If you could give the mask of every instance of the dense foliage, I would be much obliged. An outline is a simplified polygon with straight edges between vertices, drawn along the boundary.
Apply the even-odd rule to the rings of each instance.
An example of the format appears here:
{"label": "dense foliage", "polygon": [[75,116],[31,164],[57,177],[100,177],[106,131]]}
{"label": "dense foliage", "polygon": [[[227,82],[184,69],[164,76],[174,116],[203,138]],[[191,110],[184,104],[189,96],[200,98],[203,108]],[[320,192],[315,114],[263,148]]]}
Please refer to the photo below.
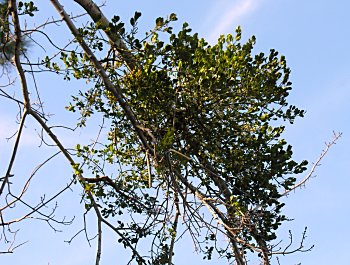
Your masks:
{"label": "dense foliage", "polygon": [[[69,74],[78,78],[95,79],[95,86],[87,92],[82,92],[67,109],[74,111],[79,109],[82,116],[79,125],[84,125],[86,118],[100,111],[110,123],[108,139],[99,149],[78,145],[78,155],[84,157],[84,161],[96,176],[115,175],[113,181],[122,192],[104,189],[104,180],[91,187],[104,204],[103,211],[106,217],[128,213],[148,216],[154,208],[164,208],[157,218],[163,220],[170,216],[167,204],[179,195],[185,208],[194,203],[193,196],[184,198],[183,194],[192,193],[191,188],[175,176],[179,173],[207,198],[215,201],[215,205],[225,214],[227,223],[243,241],[257,247],[260,241],[269,242],[276,238],[275,231],[286,218],[279,213],[283,205],[279,200],[283,192],[296,184],[294,175],[305,171],[306,160],[299,164],[292,159],[292,149],[281,136],[286,121],[292,123],[297,116],[302,117],[304,112],[286,102],[291,86],[289,78],[290,71],[283,56],[278,57],[278,52],[272,49],[267,56],[262,53],[253,55],[254,36],[244,44],[240,43],[242,33],[238,27],[235,35],[220,36],[217,44],[212,46],[192,33],[187,24],[175,35],[169,27],[169,22],[177,17],[173,14],[166,20],[162,18],[157,19],[156,27],[143,42],[135,37],[138,12],[131,21],[134,27],[130,34],[125,33],[124,25],[111,25],[110,29],[120,32],[132,51],[136,67],[128,71],[121,58],[103,58],[110,78],[123,91],[126,100],[142,125],[150,144],[154,147],[153,164],[147,167],[145,150],[129,121],[111,93],[106,89],[84,56],[80,60],[76,53],[64,54],[62,58],[68,67],[75,67]],[[129,227],[128,236],[134,237],[135,244],[141,238],[156,232],[153,227],[142,228],[133,221],[129,223],[120,222],[120,227]],[[83,31],[86,41],[97,40],[95,27]],[[118,171],[114,166],[111,173],[105,173],[104,162],[121,165]],[[89,45],[95,49],[95,53],[103,49],[104,41],[100,40]],[[169,40],[161,41],[159,31],[169,34]],[[171,231],[173,223],[169,222],[161,229]],[[166,236],[160,240],[163,246],[172,236]],[[189,211],[186,222],[191,222],[193,212]],[[96,154],[92,164],[91,153]],[[211,239],[216,240],[215,232]]]}
{"label": "dense foliage", "polygon": [[[232,35],[221,36],[213,46],[192,32],[186,22],[176,34],[172,27],[177,19],[174,13],[167,18],[157,17],[154,28],[143,36],[137,31],[141,12],[136,12],[127,27],[116,14],[109,22],[93,1],[81,0],[74,1],[83,7],[93,21],[78,29],[57,0],[51,0],[74,37],[74,41],[60,48],[46,35],[50,42],[60,52],[42,58],[40,62],[31,63],[28,58],[23,67],[30,67],[31,73],[49,71],[63,77],[69,83],[72,79],[87,80],[65,109],[79,114],[77,126],[89,128],[89,119],[95,115],[103,120],[97,138],[91,143],[77,142],[74,151],[62,145],[47,123],[47,114],[39,112],[42,106],[32,109],[24,71],[18,57],[25,55],[25,34],[21,33],[18,15],[33,17],[39,11],[33,2],[10,1],[12,8],[7,8],[7,3],[2,5],[1,64],[10,63],[13,57],[21,79],[24,96],[22,126],[26,115],[32,115],[57,146],[73,168],[73,182],[83,187],[82,201],[87,212],[95,212],[99,224],[98,237],[97,265],[101,254],[101,222],[116,234],[118,243],[132,251],[131,259],[140,264],[172,264],[175,244],[184,236],[191,237],[196,247],[209,260],[213,254],[226,257],[230,262],[234,260],[240,265],[247,263],[247,251],[255,252],[264,264],[269,264],[275,249],[276,230],[287,219],[281,212],[283,205],[280,198],[295,185],[296,175],[305,171],[307,162],[294,162],[292,148],[283,138],[285,125],[304,115],[304,111],[288,103],[287,99],[291,89],[290,74],[285,58],[272,49],[268,54],[254,52],[255,37],[242,41],[240,28]],[[33,32],[46,29],[45,24],[25,33],[32,39]],[[6,38],[11,33],[12,45],[9,53]],[[9,181],[11,165],[3,182]],[[9,23],[9,16],[13,17],[13,23]],[[6,187],[3,183],[0,195]],[[16,35],[12,35],[12,26]]]}

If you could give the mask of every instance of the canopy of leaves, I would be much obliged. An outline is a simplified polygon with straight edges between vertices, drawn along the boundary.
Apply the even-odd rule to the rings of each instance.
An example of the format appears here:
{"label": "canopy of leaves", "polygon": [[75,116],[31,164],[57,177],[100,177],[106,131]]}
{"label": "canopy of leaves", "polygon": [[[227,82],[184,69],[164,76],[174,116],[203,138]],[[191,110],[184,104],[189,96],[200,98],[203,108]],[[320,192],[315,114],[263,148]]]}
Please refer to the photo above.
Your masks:
{"label": "canopy of leaves", "polygon": [[[303,117],[304,111],[288,104],[287,98],[291,89],[289,78],[290,71],[283,56],[272,50],[266,55],[262,53],[254,54],[255,37],[250,38],[246,43],[241,43],[241,31],[238,27],[235,35],[221,36],[216,45],[210,45],[191,31],[186,22],[177,34],[172,33],[170,22],[177,19],[173,13],[168,19],[158,18],[154,30],[150,31],[144,39],[137,38],[137,23],[140,13],[135,13],[135,17],[130,20],[132,30],[127,34],[124,24],[115,16],[106,31],[112,31],[121,36],[132,53],[134,66],[130,69],[107,42],[98,35],[99,25],[93,24],[80,30],[81,35],[97,55],[106,48],[111,48],[106,57],[100,59],[114,85],[124,91],[123,99],[130,106],[147,138],[152,150],[146,150],[115,97],[107,89],[86,55],[81,52],[61,53],[61,59],[67,68],[66,78],[82,78],[94,81],[94,85],[90,90],[81,92],[66,109],[81,112],[79,126],[85,126],[87,118],[98,112],[108,121],[109,131],[106,140],[97,145],[77,146],[76,151],[82,162],[78,174],[89,169],[96,177],[87,188],[95,194],[106,218],[117,216],[119,228],[125,230],[121,244],[137,246],[141,239],[154,236],[151,254],[152,264],[166,264],[172,239],[176,238],[177,221],[176,214],[181,211],[185,231],[190,231],[201,250],[210,258],[215,245],[216,252],[230,259],[235,253],[218,244],[218,238],[224,233],[231,241],[239,242],[241,250],[267,249],[268,244],[276,238],[275,231],[286,217],[281,214],[280,196],[295,183],[295,175],[305,171],[306,161],[299,163],[292,159],[292,148],[281,136],[287,123],[293,123],[297,117]],[[52,67],[52,62],[46,59],[46,67]],[[91,208],[88,199],[85,207]]]}

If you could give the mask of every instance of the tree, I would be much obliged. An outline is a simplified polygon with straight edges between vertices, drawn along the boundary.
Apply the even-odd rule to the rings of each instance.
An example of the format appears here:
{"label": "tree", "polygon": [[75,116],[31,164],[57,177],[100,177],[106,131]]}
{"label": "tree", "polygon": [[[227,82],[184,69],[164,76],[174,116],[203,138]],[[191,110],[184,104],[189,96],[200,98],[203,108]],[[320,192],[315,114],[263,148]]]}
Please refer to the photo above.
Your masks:
{"label": "tree", "polygon": [[[15,46],[15,39],[13,34],[11,31],[10,24],[8,20],[9,13],[8,10],[9,1],[0,1],[0,26],[1,30],[0,37],[0,46],[1,50],[0,57],[0,63],[5,69],[10,62],[14,55],[15,51],[14,52]],[[29,43],[25,36],[22,36],[20,48],[24,50],[28,50]],[[26,6],[26,11],[29,15],[33,15],[33,11],[35,11],[34,6],[32,11],[31,9],[28,3]]]}
{"label": "tree", "polygon": [[[25,187],[19,196],[12,193],[11,186],[16,176],[11,175],[24,125],[28,116],[33,117],[72,167],[73,175],[67,186],[51,198],[45,199],[37,206],[28,206],[30,210],[22,219],[37,215],[48,222],[71,223],[54,219],[53,214],[44,214],[41,209],[70,187],[80,185],[83,192],[82,202],[87,212],[95,212],[98,226],[96,264],[99,264],[102,251],[102,225],[107,226],[118,239],[118,243],[131,251],[130,262],[137,264],[173,264],[174,246],[184,233],[190,235],[197,249],[209,260],[214,253],[240,265],[247,264],[251,255],[257,255],[263,264],[270,264],[273,255],[305,250],[303,244],[304,234],[299,249],[281,251],[276,244],[276,230],[288,218],[281,213],[283,205],[281,198],[304,183],[312,175],[318,160],[302,182],[297,183],[296,175],[305,172],[307,161],[294,162],[292,148],[282,137],[285,125],[304,115],[304,111],[288,103],[287,98],[291,89],[290,72],[284,56],[279,56],[277,51],[254,54],[255,36],[245,43],[241,43],[241,29],[237,28],[235,35],[220,36],[216,45],[210,45],[196,34],[192,34],[188,24],[184,23],[180,32],[173,33],[172,23],[177,20],[176,14],[157,18],[154,28],[143,37],[138,31],[138,23],[141,13],[136,12],[127,27],[116,14],[109,22],[98,6],[91,0],[75,0],[74,2],[83,8],[92,21],[77,29],[74,20],[81,16],[70,15],[57,0],[50,1],[62,18],[48,21],[31,29],[23,29],[23,20],[19,16],[34,16],[39,10],[33,2],[18,2],[10,0],[1,24],[8,25],[7,32],[13,27],[12,58],[4,50],[2,57],[16,66],[24,99],[18,99],[1,90],[2,95],[20,105],[20,120],[14,148],[5,176],[1,179],[0,196],[13,197],[13,202],[6,201],[1,211],[1,226],[9,228],[16,220],[8,221],[3,218],[16,202],[27,204],[21,199]],[[36,72],[51,72],[67,80],[85,80],[91,87],[82,86],[66,108],[69,112],[79,112],[78,127],[88,127],[89,119],[96,116],[104,120],[93,143],[77,143],[74,150],[66,147],[56,135],[55,126],[49,125],[50,118],[45,112],[41,101],[35,105],[28,84],[29,73],[35,76]],[[36,62],[31,61],[22,46],[24,36],[34,39],[36,33],[43,34],[57,51]],[[57,45],[47,26],[65,23],[74,38],[65,45]],[[336,134],[333,141],[328,144],[320,159],[341,135]],[[47,143],[46,138],[42,136],[43,143]],[[222,238],[228,241],[222,244]]]}
{"label": "tree", "polygon": [[5,65],[10,62],[10,61],[14,54],[14,39],[12,34],[11,33],[10,27],[8,21],[8,14],[7,9],[8,5],[8,1],[1,1],[0,4],[0,12],[1,16],[0,21],[0,26],[1,30],[0,37],[0,42],[1,52],[2,50],[0,57],[0,64],[4,66]]}

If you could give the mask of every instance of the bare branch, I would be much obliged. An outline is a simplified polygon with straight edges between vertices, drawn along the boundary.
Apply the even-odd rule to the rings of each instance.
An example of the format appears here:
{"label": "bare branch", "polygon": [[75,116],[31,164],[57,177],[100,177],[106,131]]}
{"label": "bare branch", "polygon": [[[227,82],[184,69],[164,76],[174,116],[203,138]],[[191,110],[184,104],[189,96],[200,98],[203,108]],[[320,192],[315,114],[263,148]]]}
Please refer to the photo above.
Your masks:
{"label": "bare branch", "polygon": [[336,144],[336,143],[342,135],[342,133],[338,133],[334,132],[333,134],[333,138],[330,142],[326,143],[326,147],[325,148],[321,153],[318,159],[314,162],[312,167],[309,172],[304,178],[303,180],[296,184],[291,188],[283,193],[282,196],[286,196],[287,195],[292,191],[296,190],[298,188],[303,186],[312,176],[316,169],[320,164],[322,160],[328,152],[331,147]]}
{"label": "bare branch", "polygon": [[98,234],[97,247],[96,260],[95,265],[99,265],[100,263],[101,256],[102,240],[102,232],[101,223],[101,219],[97,219],[98,227],[98,232],[97,232]]}
{"label": "bare branch", "polygon": [[27,114],[28,114],[27,111],[25,111],[22,116],[19,126],[19,128],[17,132],[17,136],[15,142],[12,154],[8,167],[6,174],[2,180],[1,186],[0,189],[0,196],[1,196],[4,190],[6,184],[8,184],[8,181],[11,175],[12,168],[14,164],[14,163],[17,153],[23,128]]}

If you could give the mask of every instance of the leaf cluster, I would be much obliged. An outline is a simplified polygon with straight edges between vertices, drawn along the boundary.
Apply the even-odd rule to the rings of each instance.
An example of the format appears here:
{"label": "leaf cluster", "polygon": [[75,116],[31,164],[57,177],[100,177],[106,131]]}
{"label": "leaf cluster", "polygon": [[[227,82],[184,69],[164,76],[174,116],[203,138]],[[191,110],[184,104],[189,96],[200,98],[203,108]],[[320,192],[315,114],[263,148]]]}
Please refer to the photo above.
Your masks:
{"label": "leaf cluster", "polygon": [[[169,18],[158,18],[152,31],[142,39],[137,38],[137,21],[141,14],[137,12],[130,22],[132,28],[129,34],[119,17],[115,15],[108,30],[120,35],[129,46],[138,67],[129,70],[120,58],[109,54],[101,59],[110,78],[123,91],[125,100],[135,114],[155,152],[153,163],[147,166],[144,149],[129,121],[111,93],[107,90],[84,55],[77,56],[75,51],[69,55],[62,52],[61,59],[74,77],[95,80],[93,88],[74,98],[67,110],[74,111],[79,110],[83,124],[95,111],[110,121],[110,126],[106,141],[97,150],[90,147],[77,148],[77,154],[94,175],[105,175],[106,167],[100,165],[120,166],[114,184],[118,188],[108,189],[103,182],[90,187],[104,205],[103,213],[106,217],[125,214],[149,215],[157,207],[166,213],[156,215],[154,222],[146,229],[146,223],[142,229],[134,228],[135,223],[128,223],[133,244],[145,235],[159,235],[156,229],[160,217],[167,218],[167,202],[178,193],[188,192],[187,184],[171,180],[176,172],[191,180],[196,189],[208,198],[218,201],[219,209],[225,209],[226,221],[247,244],[242,247],[251,249],[261,241],[270,242],[276,238],[276,230],[286,217],[280,213],[284,205],[280,200],[283,191],[293,186],[296,180],[295,175],[306,171],[307,161],[294,162],[292,148],[282,137],[286,123],[293,123],[295,119],[304,115],[304,111],[288,103],[287,98],[291,89],[290,72],[285,58],[272,49],[266,54],[260,53],[254,54],[255,36],[251,37],[246,43],[241,43],[241,29],[237,28],[235,35],[220,36],[216,45],[210,45],[190,29],[186,22],[176,35],[168,24],[177,19],[173,13]],[[89,46],[97,52],[103,50],[107,41],[96,36],[100,26],[92,24],[79,32],[83,38],[91,41]],[[167,242],[172,236],[160,236],[158,258],[153,258],[154,264],[162,264],[162,253],[169,255]],[[207,247],[206,258],[211,259],[213,248]],[[169,36],[165,42],[162,36]],[[120,189],[123,193],[115,192]],[[127,221],[121,223],[126,226]],[[183,201],[184,205],[190,202]]]}

